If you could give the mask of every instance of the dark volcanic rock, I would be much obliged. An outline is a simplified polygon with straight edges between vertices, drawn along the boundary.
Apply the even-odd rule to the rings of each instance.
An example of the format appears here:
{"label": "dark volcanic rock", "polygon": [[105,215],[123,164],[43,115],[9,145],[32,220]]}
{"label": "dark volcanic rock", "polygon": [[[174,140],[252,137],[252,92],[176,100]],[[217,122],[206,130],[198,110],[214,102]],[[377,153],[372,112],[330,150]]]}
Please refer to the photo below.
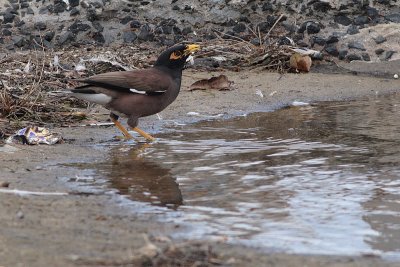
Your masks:
{"label": "dark volcanic rock", "polygon": [[311,44],[311,46],[315,46],[313,45],[315,44],[323,46],[326,44],[326,40],[323,38],[319,36],[312,36],[311,40],[310,38]]}
{"label": "dark volcanic rock", "polygon": [[80,6],[84,8],[89,8],[91,6],[90,2],[86,1],[80,1]]}
{"label": "dark volcanic rock", "polygon": [[231,39],[232,36],[235,36],[235,33],[232,31],[228,31],[224,33],[223,32],[222,38],[225,39]]}
{"label": "dark volcanic rock", "polygon": [[355,41],[350,42],[348,44],[348,48],[356,49],[364,51],[366,50],[364,46],[361,42]]}
{"label": "dark volcanic rock", "polygon": [[325,2],[320,1],[316,1],[313,6],[315,11],[323,12],[327,12],[328,11],[332,8],[330,4]]}
{"label": "dark volcanic rock", "polygon": [[124,25],[133,20],[134,19],[130,16],[127,16],[123,18],[120,20],[120,23]]}
{"label": "dark volcanic rock", "polygon": [[105,29],[104,28],[100,23],[101,22],[96,21],[92,22],[93,29],[94,28],[95,28],[97,32],[101,32]]}
{"label": "dark volcanic rock", "polygon": [[381,55],[385,50],[381,48],[377,49],[375,51],[376,56],[377,55]]}
{"label": "dark volcanic rock", "polygon": [[346,60],[352,61],[356,60],[360,60],[362,59],[360,55],[355,54],[351,53],[353,54],[348,54],[346,58],[348,59]]}
{"label": "dark volcanic rock", "polygon": [[246,16],[241,16],[239,19],[240,22],[251,23],[250,19]]}
{"label": "dark volcanic rock", "polygon": [[378,17],[379,17],[379,13],[377,9],[372,7],[367,7],[366,12],[367,10],[367,15],[369,18],[374,19]]}
{"label": "dark volcanic rock", "polygon": [[308,34],[314,34],[319,32],[320,30],[320,26],[316,23],[312,21],[306,21],[308,22],[304,22],[300,27],[298,31],[300,33],[304,33],[302,32],[307,31]]}
{"label": "dark volcanic rock", "polygon": [[90,25],[86,24],[84,24],[78,20],[74,22],[68,29],[70,31],[74,34],[76,34],[81,31],[83,32],[89,30],[91,28]]}
{"label": "dark volcanic rock", "polygon": [[384,61],[388,61],[393,55],[394,53],[395,55],[396,51],[385,51],[380,57],[380,59]]}
{"label": "dark volcanic rock", "polygon": [[37,22],[34,24],[34,28],[41,31],[45,30],[47,27],[47,25],[43,22]]}
{"label": "dark volcanic rock", "polygon": [[171,34],[172,32],[172,26],[167,25],[163,25],[161,26],[160,26],[155,29],[155,33],[158,34]]}
{"label": "dark volcanic rock", "polygon": [[48,41],[50,42],[54,37],[55,36],[55,32],[53,31],[49,31],[45,33],[43,38]]}
{"label": "dark volcanic rock", "polygon": [[50,48],[54,48],[54,45],[48,41],[46,40],[42,40],[42,45],[45,47]]}
{"label": "dark volcanic rock", "polygon": [[172,29],[173,29],[173,33],[176,35],[181,35],[182,34],[182,30],[177,26],[173,26]]}
{"label": "dark volcanic rock", "polygon": [[264,22],[259,23],[257,26],[257,27],[261,32],[266,33],[268,32],[271,26],[269,23],[264,21]]}
{"label": "dark volcanic rock", "polygon": [[3,16],[3,24],[10,23],[12,23],[15,17],[15,15],[9,12],[6,12]]}
{"label": "dark volcanic rock", "polygon": [[52,11],[57,14],[60,13],[64,12],[66,10],[67,6],[67,4],[62,0],[54,0],[54,4],[53,9]]}
{"label": "dark volcanic rock", "polygon": [[373,38],[376,43],[376,44],[380,44],[385,42],[387,39],[381,35],[380,35],[375,38]]}
{"label": "dark volcanic rock", "polygon": [[154,34],[152,32],[151,27],[147,24],[146,24],[142,26],[138,35],[138,39],[142,41],[152,41],[154,38]]}
{"label": "dark volcanic rock", "polygon": [[22,36],[16,35],[18,36],[14,36],[12,37],[12,41],[14,45],[15,46],[20,48],[23,47],[26,43],[26,39]]}
{"label": "dark volcanic rock", "polygon": [[234,26],[232,30],[237,33],[240,33],[245,31],[246,29],[246,27],[244,23],[238,23],[238,24]]}
{"label": "dark volcanic rock", "polygon": [[400,23],[400,13],[395,13],[385,16],[385,19],[392,22],[399,23]]}
{"label": "dark volcanic rock", "polygon": [[22,20],[18,22],[14,22],[14,26],[17,27],[23,27],[21,26],[25,25],[25,21]]}
{"label": "dark volcanic rock", "polygon": [[278,42],[278,45],[291,45],[291,43],[290,39],[284,36],[280,38]]}
{"label": "dark volcanic rock", "polygon": [[8,29],[3,29],[2,34],[4,36],[11,36],[12,34],[12,32]]}
{"label": "dark volcanic rock", "polygon": [[340,49],[338,52],[338,58],[341,60],[345,59],[346,55],[348,54],[348,50],[344,49]]}
{"label": "dark volcanic rock", "polygon": [[299,43],[299,42],[303,41],[304,37],[304,35],[302,34],[296,34],[292,36],[294,38],[292,38],[295,43]]}
{"label": "dark volcanic rock", "polygon": [[93,9],[88,9],[87,12],[86,16],[88,21],[92,22],[99,19],[97,14],[95,10]]}
{"label": "dark volcanic rock", "polygon": [[354,19],[354,24],[357,25],[363,25],[369,23],[369,20],[367,16],[359,16]]}
{"label": "dark volcanic rock", "polygon": [[52,11],[53,7],[54,6],[50,5],[46,7],[41,7],[39,10],[39,14],[48,14],[51,8]]}
{"label": "dark volcanic rock", "polygon": [[54,46],[48,41],[44,39],[43,39],[39,36],[35,36],[34,39],[37,42],[31,42],[31,47],[34,48],[41,48],[41,46],[43,46],[47,48],[54,48]]}
{"label": "dark volcanic rock", "polygon": [[189,34],[193,32],[192,28],[189,26],[182,29],[182,34],[185,35]]}
{"label": "dark volcanic rock", "polygon": [[141,23],[137,20],[132,20],[130,23],[130,28],[132,28],[139,29],[141,25]]}
{"label": "dark volcanic rock", "polygon": [[77,0],[69,0],[69,4],[72,8],[73,7],[79,6],[79,2],[81,1]]}
{"label": "dark volcanic rock", "polygon": [[363,60],[366,61],[370,61],[371,60],[369,54],[365,52],[364,51],[361,55]]}
{"label": "dark volcanic rock", "polygon": [[297,32],[299,29],[299,27],[293,23],[292,23],[288,21],[284,21],[283,23],[282,21],[282,25],[289,34],[291,34]]}
{"label": "dark volcanic rock", "polygon": [[160,36],[159,42],[163,45],[169,47],[174,45],[175,43],[175,41],[171,39],[167,38],[165,37],[167,36]]}
{"label": "dark volcanic rock", "polygon": [[76,16],[80,14],[80,12],[78,8],[74,7],[75,8],[72,8],[70,12],[70,16]]}
{"label": "dark volcanic rock", "polygon": [[353,35],[359,33],[359,30],[357,26],[355,25],[350,25],[347,30],[347,33],[351,35]]}
{"label": "dark volcanic rock", "polygon": [[35,14],[32,8],[28,7],[26,11],[28,13],[26,14],[33,15]]}
{"label": "dark volcanic rock", "polygon": [[331,35],[331,37],[330,35],[326,41],[327,44],[331,44],[335,43],[339,41],[338,37],[334,35]]}
{"label": "dark volcanic rock", "polygon": [[92,37],[93,37],[93,38],[96,43],[103,44],[105,43],[105,39],[102,33],[100,32],[95,32]]}
{"label": "dark volcanic rock", "polygon": [[70,42],[74,41],[75,37],[75,35],[70,31],[66,31],[66,32],[60,35],[58,40],[58,44],[61,45],[63,45],[69,42]]}
{"label": "dark volcanic rock", "polygon": [[131,43],[135,41],[138,37],[137,36],[134,32],[130,31],[125,31],[123,34],[123,41],[126,43]]}
{"label": "dark volcanic rock", "polygon": [[339,16],[335,16],[334,21],[339,24],[346,26],[350,25],[352,23],[351,19],[344,15],[337,15]]}
{"label": "dark volcanic rock", "polygon": [[258,38],[252,38],[250,41],[250,43],[256,46],[259,46],[260,44],[260,39]]}
{"label": "dark volcanic rock", "polygon": [[103,6],[103,2],[102,2],[94,1],[96,2],[92,2],[90,3],[94,6],[92,7],[98,8],[102,8]]}
{"label": "dark volcanic rock", "polygon": [[261,32],[265,33],[269,31],[269,30],[274,24],[277,18],[275,16],[269,15],[268,14],[266,21],[264,21],[258,24],[257,26]]}
{"label": "dark volcanic rock", "polygon": [[311,23],[308,23],[306,27],[308,35],[309,34],[314,34],[319,32],[320,31],[320,27],[317,23],[313,22],[309,22]]}
{"label": "dark volcanic rock", "polygon": [[262,11],[267,11],[272,12],[274,11],[274,7],[272,3],[268,2],[266,4],[265,2],[262,6]]}
{"label": "dark volcanic rock", "polygon": [[339,54],[338,50],[335,44],[330,44],[328,45],[323,49],[327,52],[327,53],[333,56],[337,57]]}

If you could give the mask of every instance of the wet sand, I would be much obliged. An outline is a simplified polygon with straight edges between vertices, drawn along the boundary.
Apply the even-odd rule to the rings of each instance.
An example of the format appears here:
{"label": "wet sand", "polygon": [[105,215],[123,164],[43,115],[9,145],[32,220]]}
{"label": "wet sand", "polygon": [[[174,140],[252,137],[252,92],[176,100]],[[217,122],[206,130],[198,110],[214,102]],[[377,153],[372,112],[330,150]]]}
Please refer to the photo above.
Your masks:
{"label": "wet sand", "polygon": [[[0,201],[2,205],[0,212],[0,266],[136,266],[151,262],[158,266],[167,261],[171,247],[180,251],[179,257],[194,255],[198,261],[219,264],[226,266],[399,266],[400,263],[386,262],[379,258],[370,256],[358,257],[343,257],[279,254],[226,244],[225,240],[211,241],[171,240],[167,237],[176,227],[186,227],[172,223],[158,223],[155,215],[134,211],[134,207],[123,206],[120,197],[101,189],[93,191],[70,186],[69,180],[74,180],[88,176],[78,168],[68,167],[67,163],[88,162],[101,162],[106,158],[109,148],[100,144],[113,142],[113,136],[120,134],[112,127],[70,127],[53,129],[63,134],[66,143],[50,146],[14,146],[18,151],[0,153],[1,163],[0,183],[9,183],[8,188],[0,188]],[[400,81],[395,79],[366,77],[367,75],[297,74],[280,74],[251,71],[211,73],[189,70],[184,73],[182,91],[177,100],[166,110],[161,113],[162,120],[154,116],[142,120],[140,124],[144,129],[156,135],[163,131],[163,138],[168,138],[169,125],[191,123],[201,120],[210,119],[219,114],[223,117],[236,116],[258,111],[268,111],[289,105],[295,101],[311,103],[321,101],[348,100],[398,92],[400,88]],[[223,73],[234,82],[232,91],[186,91],[191,83],[199,79],[218,75]],[[57,192],[61,195],[24,195],[4,192],[14,189],[38,192]],[[90,117],[105,121],[107,112],[96,107]],[[211,248],[212,254],[204,253]]]}

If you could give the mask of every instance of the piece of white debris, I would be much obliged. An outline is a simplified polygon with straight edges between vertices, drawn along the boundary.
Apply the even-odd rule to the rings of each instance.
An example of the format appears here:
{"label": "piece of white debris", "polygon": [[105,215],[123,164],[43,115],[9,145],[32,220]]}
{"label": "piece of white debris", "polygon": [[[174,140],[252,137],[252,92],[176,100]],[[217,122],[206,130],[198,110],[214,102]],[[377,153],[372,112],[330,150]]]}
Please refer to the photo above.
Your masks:
{"label": "piece of white debris", "polygon": [[304,106],[311,105],[309,103],[300,101],[293,101],[292,106]]}
{"label": "piece of white debris", "polygon": [[257,89],[256,91],[256,95],[260,96],[262,99],[264,96],[261,90]]}
{"label": "piece of white debris", "polygon": [[277,92],[278,91],[274,91],[270,93],[269,96],[274,96]]}
{"label": "piece of white debris", "polygon": [[84,63],[84,60],[81,59],[79,63],[75,66],[75,71],[79,72],[81,71],[85,71],[86,69],[86,67]]}
{"label": "piece of white debris", "polygon": [[214,115],[209,115],[201,114],[197,112],[188,112],[187,115],[192,116],[202,117],[207,118],[217,118],[222,117],[225,115],[221,113]]}
{"label": "piece of white debris", "polygon": [[55,55],[53,61],[53,63],[54,67],[58,67],[59,65],[59,59],[58,55]]}
{"label": "piece of white debris", "polygon": [[28,74],[30,73],[31,67],[31,62],[30,59],[24,68],[24,70],[23,71]]}
{"label": "piece of white debris", "polygon": [[394,79],[398,79],[399,77],[399,75],[398,74],[394,74],[393,78],[394,76]]}
{"label": "piece of white debris", "polygon": [[194,57],[191,55],[189,55],[189,56],[186,61],[187,62],[191,64],[189,65],[194,65]]}
{"label": "piece of white debris", "polygon": [[213,58],[213,59],[219,62],[227,61],[227,58],[223,56],[215,56],[211,58]]}

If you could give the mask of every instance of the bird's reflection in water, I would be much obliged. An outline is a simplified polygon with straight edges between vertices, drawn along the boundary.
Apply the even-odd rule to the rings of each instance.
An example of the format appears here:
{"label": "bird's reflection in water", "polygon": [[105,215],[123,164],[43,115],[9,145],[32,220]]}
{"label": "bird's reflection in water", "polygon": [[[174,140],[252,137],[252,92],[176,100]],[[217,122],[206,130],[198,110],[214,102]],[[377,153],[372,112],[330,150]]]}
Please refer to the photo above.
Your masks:
{"label": "bird's reflection in water", "polygon": [[109,163],[104,165],[101,168],[109,180],[110,187],[117,189],[121,195],[124,195],[135,201],[151,202],[154,205],[166,206],[174,209],[181,205],[183,201],[181,192],[178,184],[168,168],[161,166],[151,159],[147,158],[143,153],[152,145],[148,144],[142,144],[131,148],[127,151],[121,152],[121,148],[112,149],[110,156]]}

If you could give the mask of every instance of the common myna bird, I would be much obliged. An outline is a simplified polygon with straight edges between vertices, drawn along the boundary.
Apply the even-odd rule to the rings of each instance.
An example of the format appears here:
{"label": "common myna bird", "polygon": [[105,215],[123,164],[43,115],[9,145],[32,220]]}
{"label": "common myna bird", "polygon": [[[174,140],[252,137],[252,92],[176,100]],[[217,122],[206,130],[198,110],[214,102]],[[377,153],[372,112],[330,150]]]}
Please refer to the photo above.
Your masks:
{"label": "common myna bird", "polygon": [[128,118],[127,122],[130,127],[149,141],[155,140],[152,136],[137,127],[139,118],[155,114],[163,110],[175,100],[179,93],[181,85],[182,71],[189,56],[194,52],[200,49],[199,45],[192,44],[190,45],[177,45],[170,48],[165,51],[160,55],[152,68],[139,70],[114,72],[105,73],[78,80],[80,82],[86,84],[71,90],[74,97],[102,105],[111,111],[110,116],[115,125],[119,128],[127,139],[133,138],[123,126],[118,121],[119,116],[123,116]]}

